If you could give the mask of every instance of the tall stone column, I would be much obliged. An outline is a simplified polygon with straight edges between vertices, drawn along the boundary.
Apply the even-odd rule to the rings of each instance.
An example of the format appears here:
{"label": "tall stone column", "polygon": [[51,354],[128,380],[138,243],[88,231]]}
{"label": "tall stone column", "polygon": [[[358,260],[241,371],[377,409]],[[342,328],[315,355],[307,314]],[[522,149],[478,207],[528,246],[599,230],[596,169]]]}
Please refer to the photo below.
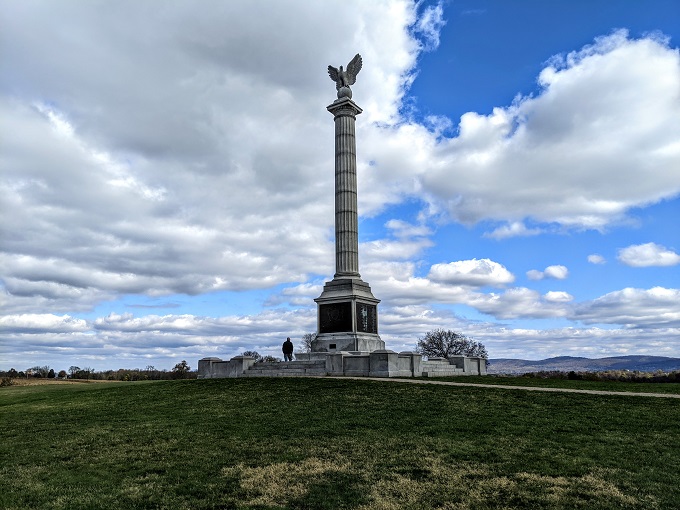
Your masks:
{"label": "tall stone column", "polygon": [[317,336],[312,345],[312,352],[371,352],[386,348],[378,333],[378,304],[380,300],[374,297],[368,284],[361,279],[359,272],[358,238],[357,177],[355,127],[356,116],[363,112],[351,99],[351,90],[347,87],[341,87],[337,99],[326,109],[334,116],[335,130],[335,225],[336,271],[332,281],[326,282],[322,294],[314,301],[318,304]]}
{"label": "tall stone column", "polygon": [[336,255],[336,269],[335,278],[350,277],[359,277],[358,246],[357,184],[356,169],[356,152],[355,119],[362,111],[350,98],[344,98],[327,107],[328,111],[334,115],[335,127],[335,233]]}

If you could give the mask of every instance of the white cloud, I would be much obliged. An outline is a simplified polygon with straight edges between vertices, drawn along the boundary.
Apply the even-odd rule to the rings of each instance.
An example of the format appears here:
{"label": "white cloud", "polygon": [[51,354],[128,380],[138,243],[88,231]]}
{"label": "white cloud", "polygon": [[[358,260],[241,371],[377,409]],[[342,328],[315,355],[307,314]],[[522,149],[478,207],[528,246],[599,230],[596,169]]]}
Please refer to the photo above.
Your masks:
{"label": "white cloud", "polygon": [[568,293],[563,291],[549,291],[544,295],[544,299],[549,302],[563,303],[573,301],[574,297]]}
{"label": "white cloud", "polygon": [[[0,162],[3,209],[13,210],[13,221],[2,223],[4,299],[6,313],[81,310],[120,293],[152,295],[266,288],[304,280],[315,274],[333,274],[333,216],[332,119],[324,109],[336,93],[324,67],[343,63],[359,50],[365,65],[353,90],[365,113],[359,118],[360,129],[378,131],[399,121],[398,109],[422,46],[410,33],[416,26],[424,38],[434,42],[442,22],[440,7],[428,7],[418,16],[418,6],[410,1],[312,5],[293,1],[259,9],[251,2],[205,2],[200,10],[187,3],[148,5],[127,2],[105,15],[93,3],[56,7],[48,1],[30,7],[19,2],[4,10],[7,23],[2,35],[0,67],[0,127],[4,144]],[[377,240],[364,249],[366,260],[413,256],[429,245],[426,231],[393,224],[396,240]],[[397,184],[363,193],[362,214],[402,198],[402,191]],[[333,30],[327,30],[328,12],[333,12]]]}
{"label": "white cloud", "polygon": [[594,264],[604,264],[606,263],[606,259],[602,256],[598,254],[592,254],[587,257],[588,262]]}
{"label": "white cloud", "polygon": [[556,60],[540,73],[539,82],[542,88],[535,96],[520,98],[513,106],[496,108],[487,116],[470,111],[460,118],[458,137],[439,141],[419,176],[424,191],[457,221],[472,225],[484,220],[505,221],[511,226],[488,234],[499,238],[522,230],[519,223],[528,218],[536,222],[553,223],[566,228],[599,229],[622,220],[631,207],[647,205],[680,194],[680,144],[680,104],[676,99],[680,86],[680,54],[667,46],[667,42],[655,38],[629,39],[624,31],[609,36],[597,39],[594,44]]}
{"label": "white cloud", "polygon": [[680,255],[665,247],[652,242],[649,243],[629,246],[620,250],[617,257],[620,262],[632,267],[649,267],[651,266],[664,267],[680,264]]}
{"label": "white cloud", "polygon": [[36,331],[47,331],[55,333],[80,332],[88,330],[86,321],[74,318],[67,315],[59,316],[52,314],[22,314],[18,315],[0,317],[0,325],[6,333],[13,332],[28,333]]}
{"label": "white cloud", "polygon": [[441,30],[446,23],[443,17],[443,6],[441,1],[436,5],[426,6],[415,25],[414,30],[416,34],[422,37],[423,43],[423,47],[425,51],[434,51],[439,45],[440,40],[439,38]]}
{"label": "white cloud", "polygon": [[391,219],[384,225],[392,231],[395,236],[399,238],[409,237],[429,237],[433,232],[427,227],[423,225],[413,225],[401,220]]}
{"label": "white cloud", "polygon": [[[446,289],[421,278],[405,277],[402,281],[408,284],[398,290],[410,293],[411,303],[400,304],[390,296],[390,306],[381,306],[381,334],[391,349],[410,350],[425,332],[440,327],[460,331],[484,343],[493,357],[518,357],[537,359],[558,354],[597,357],[631,352],[675,355],[674,339],[680,336],[680,295],[677,289],[625,289],[588,302],[571,305],[572,296],[564,292],[552,291],[542,296],[530,289],[517,288],[498,294],[483,294]],[[26,362],[26,352],[30,351],[33,364],[48,364],[52,366],[93,365],[100,368],[145,366],[150,363],[168,369],[181,359],[198,359],[205,356],[231,357],[247,349],[254,349],[266,354],[279,355],[280,343],[287,336],[297,338],[314,329],[316,314],[314,307],[309,305],[295,310],[274,309],[252,315],[213,317],[202,317],[189,314],[136,316],[132,314],[111,314],[90,321],[52,314],[5,316],[0,321],[4,331],[5,362],[21,369]],[[603,323],[625,325],[627,329],[571,328],[540,330],[514,327],[462,319],[443,307],[414,303],[420,291],[435,295],[434,303],[442,303],[454,299],[500,318],[569,318],[591,324]],[[289,290],[289,296],[318,294],[320,287],[303,286]]]}
{"label": "white cloud", "polygon": [[545,278],[549,278],[562,280],[567,278],[569,273],[568,269],[562,265],[552,265],[547,267],[543,271],[535,270],[531,270],[527,271],[527,277],[531,280],[541,280]]}
{"label": "white cloud", "polygon": [[[9,312],[67,311],[121,293],[170,294],[261,288],[307,280],[312,275],[332,274],[332,170],[327,164],[332,145],[330,118],[322,107],[335,93],[323,67],[361,51],[366,63],[354,89],[365,111],[356,126],[363,143],[358,157],[360,213],[370,216],[413,195],[428,200],[432,211],[448,209],[456,220],[472,224],[486,218],[507,222],[488,235],[495,238],[537,234],[542,228],[526,228],[523,218],[596,228],[624,215],[626,208],[676,194],[679,151],[674,148],[680,131],[675,97],[678,55],[656,39],[630,40],[618,33],[548,68],[541,74],[543,92],[485,116],[470,112],[461,119],[459,136],[452,139],[400,118],[397,112],[422,47],[408,32],[415,27],[434,38],[442,23],[441,5],[426,7],[418,18],[416,6],[410,2],[357,4],[362,8],[305,5],[306,29],[301,31],[295,2],[250,15],[251,4],[213,2],[196,11],[184,3],[151,7],[128,3],[107,17],[89,3],[57,9],[48,2],[33,10],[15,3],[1,45],[15,67],[0,74],[0,127],[6,138],[1,164],[3,207],[13,211],[13,221],[2,223],[5,300]],[[431,245],[427,226],[395,223],[386,225],[397,239],[376,239],[362,245],[362,263],[411,259]],[[45,46],[25,34],[42,33],[60,43]],[[283,40],[264,28],[270,23],[291,35]],[[336,13],[334,31],[325,30],[328,8]],[[593,131],[590,124],[599,121],[612,128]],[[614,98],[603,94],[614,86],[619,92]],[[359,27],[374,26],[370,34]]]}
{"label": "white cloud", "polygon": [[[652,38],[633,40],[619,32],[551,64],[540,74],[541,92],[484,115],[470,111],[461,118],[457,137],[443,135],[452,120],[435,116],[422,125],[405,119],[399,113],[422,51],[436,48],[444,21],[442,3],[430,6],[399,0],[302,2],[272,2],[265,11],[252,2],[205,1],[200,4],[122,2],[106,13],[95,3],[14,2],[1,6],[5,22],[0,37],[1,208],[12,212],[11,221],[0,222],[1,305],[8,361],[19,364],[27,351],[39,358],[143,366],[150,358],[173,364],[183,357],[230,356],[249,346],[276,355],[281,338],[314,330],[315,314],[310,300],[320,293],[320,276],[333,274],[333,121],[324,108],[336,95],[325,66],[344,64],[359,50],[365,61],[353,93],[364,112],[357,121],[359,211],[367,217],[412,198],[426,203],[418,221],[389,220],[386,239],[369,239],[361,245],[361,272],[386,305],[381,320],[386,337],[402,343],[438,325],[465,326],[503,351],[502,327],[472,324],[455,316],[446,306],[463,304],[499,318],[572,318],[589,323],[625,324],[640,329],[639,338],[653,338],[647,329],[677,323],[673,291],[621,290],[576,306],[567,292],[520,288],[486,295],[476,287],[509,285],[515,278],[501,263],[486,259],[436,264],[429,268],[419,259],[432,244],[431,219],[442,220],[444,210],[457,222],[501,224],[487,236],[496,239],[540,234],[548,227],[602,228],[621,219],[628,209],[678,195],[680,160],[680,56],[666,41]],[[205,317],[189,314],[136,316],[122,313],[85,321],[72,316],[124,295],[195,295],[223,290],[269,289],[286,286],[266,304],[302,307],[241,316]],[[565,339],[591,334],[620,350],[633,344],[594,328],[561,333]],[[533,352],[541,352],[534,339],[552,342],[543,332],[512,330],[507,335]],[[676,253],[654,244],[652,256],[621,250],[625,260],[675,260]],[[568,274],[562,265],[531,274],[562,279]],[[328,13],[333,12],[333,30],[328,30]]]}
{"label": "white cloud", "polygon": [[543,230],[538,228],[530,229],[525,226],[523,222],[512,222],[512,223],[499,227],[489,233],[484,234],[485,237],[496,239],[504,239],[513,237],[528,236],[533,236],[541,234]]}
{"label": "white cloud", "polygon": [[531,280],[540,280],[544,278],[544,273],[545,272],[533,269],[528,271],[527,270],[526,276]]}
{"label": "white cloud", "polygon": [[566,317],[571,310],[565,305],[567,293],[562,293],[558,295],[550,293],[542,297],[537,291],[526,288],[513,288],[501,293],[479,294],[469,297],[467,304],[498,319],[537,318],[551,318]]}
{"label": "white cloud", "polygon": [[546,278],[552,278],[561,280],[567,278],[569,273],[568,269],[562,265],[553,265],[547,267],[544,271]]}
{"label": "white cloud", "polygon": [[609,293],[592,301],[579,304],[576,308],[572,318],[588,324],[616,324],[636,328],[664,328],[669,327],[676,328],[680,327],[680,290],[660,287],[655,287],[647,290],[634,288],[626,288],[622,290]]}
{"label": "white cloud", "polygon": [[505,267],[498,263],[487,259],[474,259],[447,263],[449,264],[433,264],[427,277],[436,282],[457,285],[482,286],[501,286],[514,281],[514,277]]}

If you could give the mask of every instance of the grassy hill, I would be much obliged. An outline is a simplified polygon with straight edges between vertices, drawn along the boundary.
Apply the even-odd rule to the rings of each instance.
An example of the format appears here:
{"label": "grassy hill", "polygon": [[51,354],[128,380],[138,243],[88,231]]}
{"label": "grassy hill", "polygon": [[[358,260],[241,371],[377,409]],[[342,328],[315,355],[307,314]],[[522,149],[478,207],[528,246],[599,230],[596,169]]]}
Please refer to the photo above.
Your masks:
{"label": "grassy hill", "polygon": [[131,508],[322,508],[388,508],[680,508],[680,405],[675,399],[526,392],[519,390],[414,385],[376,381],[320,379],[223,379],[217,380],[35,386],[0,388],[0,508],[94,509]]}

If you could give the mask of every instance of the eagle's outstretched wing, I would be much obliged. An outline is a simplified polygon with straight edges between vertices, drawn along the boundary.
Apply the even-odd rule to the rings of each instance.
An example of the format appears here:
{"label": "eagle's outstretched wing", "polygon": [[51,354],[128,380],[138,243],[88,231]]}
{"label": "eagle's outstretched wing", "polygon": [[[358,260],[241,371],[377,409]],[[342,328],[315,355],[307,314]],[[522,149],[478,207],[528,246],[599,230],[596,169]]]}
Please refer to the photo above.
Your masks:
{"label": "eagle's outstretched wing", "polygon": [[356,81],[356,76],[362,68],[362,58],[360,54],[356,54],[354,58],[350,62],[347,66],[346,71],[349,83],[349,85],[354,85]]}
{"label": "eagle's outstretched wing", "polygon": [[335,82],[336,82],[336,89],[340,89],[340,82],[339,78],[338,69],[330,65],[328,67],[328,73],[331,79]]}

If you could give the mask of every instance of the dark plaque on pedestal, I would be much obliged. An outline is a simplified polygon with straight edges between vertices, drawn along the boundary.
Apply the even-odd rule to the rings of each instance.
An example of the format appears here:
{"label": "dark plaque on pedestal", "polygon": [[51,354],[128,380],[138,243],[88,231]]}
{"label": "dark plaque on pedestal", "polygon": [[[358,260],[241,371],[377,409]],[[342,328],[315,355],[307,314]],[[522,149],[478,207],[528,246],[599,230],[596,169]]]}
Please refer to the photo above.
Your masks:
{"label": "dark plaque on pedestal", "polygon": [[319,333],[352,332],[351,304],[349,301],[344,303],[323,304],[319,306]]}
{"label": "dark plaque on pedestal", "polygon": [[366,333],[377,334],[377,309],[376,305],[373,305],[357,302],[356,307],[357,331]]}

